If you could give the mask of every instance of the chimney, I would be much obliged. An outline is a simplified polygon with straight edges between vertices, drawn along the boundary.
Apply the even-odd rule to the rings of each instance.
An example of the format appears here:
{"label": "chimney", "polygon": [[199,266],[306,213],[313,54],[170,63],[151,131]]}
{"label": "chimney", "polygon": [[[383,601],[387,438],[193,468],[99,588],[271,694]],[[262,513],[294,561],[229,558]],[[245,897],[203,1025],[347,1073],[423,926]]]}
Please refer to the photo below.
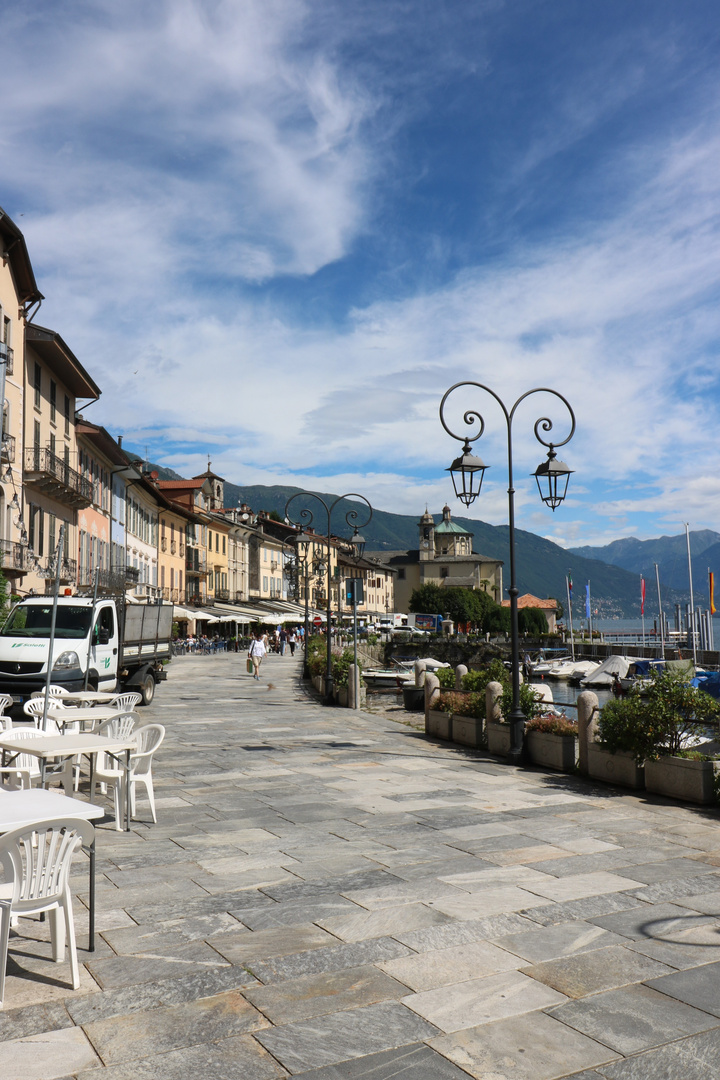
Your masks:
{"label": "chimney", "polygon": [[123,436],[118,434],[117,439],[117,444],[120,449],[122,449],[122,444]]}

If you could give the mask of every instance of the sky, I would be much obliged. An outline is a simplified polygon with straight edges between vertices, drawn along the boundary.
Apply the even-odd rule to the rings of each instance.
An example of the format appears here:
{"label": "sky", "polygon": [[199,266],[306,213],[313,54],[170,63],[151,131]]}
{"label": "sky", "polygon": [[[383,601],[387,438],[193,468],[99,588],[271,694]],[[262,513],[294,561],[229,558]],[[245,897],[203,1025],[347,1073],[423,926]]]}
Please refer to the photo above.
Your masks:
{"label": "sky", "polygon": [[[568,547],[679,533],[684,527],[720,529],[720,12],[709,0],[284,0],[4,0],[3,106],[0,112],[0,205],[24,232],[38,284],[46,298],[34,321],[58,331],[103,390],[83,414],[153,461],[190,476],[208,466],[237,484],[286,484],[341,494],[358,491],[380,509],[417,515],[449,504],[459,514],[446,469],[461,448],[439,424],[439,402],[450,385],[469,381],[487,386],[510,408],[525,391],[545,386],[565,396],[576,416],[576,433],[558,454],[573,470],[566,502],[553,514],[543,506],[531,475],[547,453],[534,437],[535,421],[548,416],[558,443],[571,431],[568,409],[555,395],[533,394],[517,407],[512,426],[517,525]],[[448,399],[447,426],[465,435],[464,413],[480,412],[486,427],[473,448],[490,468],[470,516],[495,524],[507,522],[507,424],[491,393],[465,386]]]}

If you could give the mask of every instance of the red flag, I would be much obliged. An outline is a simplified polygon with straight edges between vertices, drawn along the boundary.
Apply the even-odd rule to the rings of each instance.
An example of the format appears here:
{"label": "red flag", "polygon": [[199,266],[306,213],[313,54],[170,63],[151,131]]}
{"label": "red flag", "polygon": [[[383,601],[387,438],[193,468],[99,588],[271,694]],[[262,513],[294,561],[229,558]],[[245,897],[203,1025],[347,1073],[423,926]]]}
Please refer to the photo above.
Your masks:
{"label": "red flag", "polygon": [[641,575],[641,615],[644,615],[645,595],[645,580]]}

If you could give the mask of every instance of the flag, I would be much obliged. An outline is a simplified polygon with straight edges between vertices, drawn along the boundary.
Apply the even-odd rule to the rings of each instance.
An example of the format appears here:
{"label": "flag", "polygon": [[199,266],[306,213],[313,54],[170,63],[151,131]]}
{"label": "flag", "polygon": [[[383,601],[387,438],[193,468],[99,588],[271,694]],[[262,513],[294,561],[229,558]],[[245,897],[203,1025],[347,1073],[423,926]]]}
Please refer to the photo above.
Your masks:
{"label": "flag", "polygon": [[572,593],[573,587],[571,575],[568,574],[567,580],[568,582],[568,587],[570,599],[572,602]]}
{"label": "flag", "polygon": [[587,619],[591,618],[590,588],[589,581],[586,586],[585,614]]}
{"label": "flag", "polygon": [[709,587],[710,607],[710,611],[711,615],[716,614],[716,609],[714,603],[714,573],[709,571]]}
{"label": "flag", "polygon": [[641,575],[641,615],[644,615],[645,595],[645,580]]}

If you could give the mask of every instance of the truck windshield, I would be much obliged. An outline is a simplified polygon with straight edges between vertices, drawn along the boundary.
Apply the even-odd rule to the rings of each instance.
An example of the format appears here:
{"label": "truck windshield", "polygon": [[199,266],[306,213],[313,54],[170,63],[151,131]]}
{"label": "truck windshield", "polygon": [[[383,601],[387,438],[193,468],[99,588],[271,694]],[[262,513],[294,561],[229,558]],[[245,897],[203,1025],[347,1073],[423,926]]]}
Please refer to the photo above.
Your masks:
{"label": "truck windshield", "polygon": [[[36,638],[49,638],[52,615],[52,604],[44,605],[33,604],[31,605],[18,605],[11,613],[0,633],[1,636]],[[91,611],[88,607],[63,605],[57,607],[56,628],[56,637],[80,639],[85,638],[90,629]]]}

